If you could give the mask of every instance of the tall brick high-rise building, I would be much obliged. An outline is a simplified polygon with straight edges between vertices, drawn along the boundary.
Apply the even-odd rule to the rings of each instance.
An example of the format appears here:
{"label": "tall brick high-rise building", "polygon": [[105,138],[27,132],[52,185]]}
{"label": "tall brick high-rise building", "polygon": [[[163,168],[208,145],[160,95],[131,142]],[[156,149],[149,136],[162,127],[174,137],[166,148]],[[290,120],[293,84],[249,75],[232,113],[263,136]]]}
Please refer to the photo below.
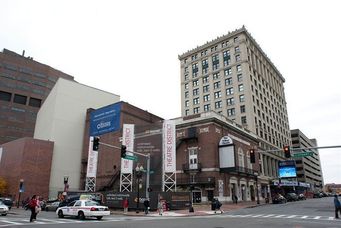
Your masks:
{"label": "tall brick high-rise building", "polygon": [[58,78],[61,77],[66,79],[73,80],[73,77],[51,67],[33,60],[33,57],[25,57],[24,54],[20,55],[5,48],[0,54],[0,145],[10,141],[25,137],[33,137],[34,130],[37,114],[40,107],[51,90]]}
{"label": "tall brick high-rise building", "polygon": [[[257,135],[260,142],[259,149],[265,151],[282,149],[284,145],[290,145],[290,132],[284,88],[285,79],[247,30],[243,26],[242,28],[223,36],[219,37],[181,55],[179,57],[181,64],[181,104],[182,116],[186,116],[206,112],[212,110],[225,116],[234,121],[242,126],[247,128]],[[259,153],[260,176],[267,180],[271,180],[277,177],[278,161],[284,159],[283,152]]]}

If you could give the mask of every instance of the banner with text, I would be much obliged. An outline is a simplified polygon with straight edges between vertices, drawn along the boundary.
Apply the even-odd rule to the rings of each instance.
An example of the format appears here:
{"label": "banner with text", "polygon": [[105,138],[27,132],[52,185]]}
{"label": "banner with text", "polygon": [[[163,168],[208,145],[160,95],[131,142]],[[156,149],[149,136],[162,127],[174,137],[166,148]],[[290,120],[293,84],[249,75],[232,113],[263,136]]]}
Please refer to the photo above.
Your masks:
{"label": "banner with text", "polygon": [[175,129],[175,125],[174,121],[170,120],[165,120],[163,124],[163,158],[164,172],[167,173],[175,172],[176,170],[176,144]]}
{"label": "banner with text", "polygon": [[112,132],[120,130],[120,120],[121,102],[106,106],[102,108],[92,111],[90,115],[90,136],[97,136],[102,135],[109,132]]}
{"label": "banner with text", "polygon": [[87,172],[86,177],[96,177],[97,171],[98,152],[99,151],[93,151],[93,138],[95,137],[90,137],[89,143],[88,156]]}
{"label": "banner with text", "polygon": [[[123,126],[122,145],[125,145],[126,147],[127,153],[125,154],[130,155],[134,155],[131,153],[127,151],[134,151],[134,125],[132,124],[124,124]],[[121,173],[126,174],[128,173],[131,174],[133,169],[133,161],[131,160],[123,159],[122,157],[121,162]]]}

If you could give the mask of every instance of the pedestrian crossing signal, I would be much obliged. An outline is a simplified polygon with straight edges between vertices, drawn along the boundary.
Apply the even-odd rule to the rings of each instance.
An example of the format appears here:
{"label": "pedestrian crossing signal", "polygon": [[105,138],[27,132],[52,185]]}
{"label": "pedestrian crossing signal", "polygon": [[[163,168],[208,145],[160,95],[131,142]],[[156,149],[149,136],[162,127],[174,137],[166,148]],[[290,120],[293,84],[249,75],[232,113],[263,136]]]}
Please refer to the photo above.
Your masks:
{"label": "pedestrian crossing signal", "polygon": [[121,158],[125,158],[126,156],[126,146],[125,145],[121,145]]}
{"label": "pedestrian crossing signal", "polygon": [[100,138],[98,137],[94,137],[93,142],[93,151],[98,151],[99,147],[99,142]]}

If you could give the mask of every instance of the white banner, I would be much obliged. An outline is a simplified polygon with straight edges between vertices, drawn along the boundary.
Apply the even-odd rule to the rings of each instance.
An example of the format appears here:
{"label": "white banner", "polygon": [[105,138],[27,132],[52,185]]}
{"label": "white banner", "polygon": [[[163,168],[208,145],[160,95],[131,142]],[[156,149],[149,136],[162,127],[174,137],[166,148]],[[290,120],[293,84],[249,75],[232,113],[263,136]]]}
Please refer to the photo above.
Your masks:
{"label": "white banner", "polygon": [[[122,145],[125,145],[127,151],[134,151],[134,125],[132,124],[123,124],[123,128]],[[133,169],[133,160],[121,159],[121,173],[126,174],[128,173],[131,174]],[[128,152],[125,154],[129,155],[133,155],[134,154]]]}
{"label": "white banner", "polygon": [[93,151],[93,138],[95,137],[90,137],[89,143],[88,156],[87,173],[86,177],[96,177],[97,171],[98,152],[99,151]]}
{"label": "white banner", "polygon": [[163,124],[163,158],[164,172],[166,173],[175,172],[176,170],[176,144],[175,129],[175,125],[174,121],[170,120],[165,120]]}

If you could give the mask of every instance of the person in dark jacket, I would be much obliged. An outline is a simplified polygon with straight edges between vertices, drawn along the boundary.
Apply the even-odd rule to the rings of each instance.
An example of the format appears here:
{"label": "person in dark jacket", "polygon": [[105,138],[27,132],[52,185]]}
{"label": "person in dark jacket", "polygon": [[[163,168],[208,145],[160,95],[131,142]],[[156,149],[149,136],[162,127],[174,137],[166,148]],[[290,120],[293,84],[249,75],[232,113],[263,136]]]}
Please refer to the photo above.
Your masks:
{"label": "person in dark jacket", "polygon": [[148,214],[150,207],[149,199],[145,199],[144,204],[143,202],[144,206],[144,211],[146,215]]}
{"label": "person in dark jacket", "polygon": [[334,195],[334,199],[335,213],[335,218],[338,219],[339,219],[338,213],[339,215],[339,212],[341,216],[341,205],[337,195]]}
{"label": "person in dark jacket", "polygon": [[36,220],[36,207],[38,206],[37,202],[37,198],[36,195],[33,195],[29,203],[29,208],[31,211],[30,222],[33,222],[31,221]]}

